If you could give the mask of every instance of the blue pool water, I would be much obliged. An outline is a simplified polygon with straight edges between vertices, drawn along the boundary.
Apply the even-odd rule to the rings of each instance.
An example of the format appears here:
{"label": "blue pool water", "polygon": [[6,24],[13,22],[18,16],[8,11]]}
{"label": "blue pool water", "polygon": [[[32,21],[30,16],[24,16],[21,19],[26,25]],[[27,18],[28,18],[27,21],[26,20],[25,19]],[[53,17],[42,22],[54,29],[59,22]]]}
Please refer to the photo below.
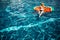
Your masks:
{"label": "blue pool water", "polygon": [[[60,6],[59,2],[60,2],[59,0],[8,0],[4,1],[4,0],[3,1],[1,0],[0,5],[0,40],[60,40]],[[53,11],[49,13],[43,14],[40,18],[37,12],[32,9],[36,6],[39,6],[41,2],[45,3],[46,6],[50,6],[54,8],[54,11]]]}

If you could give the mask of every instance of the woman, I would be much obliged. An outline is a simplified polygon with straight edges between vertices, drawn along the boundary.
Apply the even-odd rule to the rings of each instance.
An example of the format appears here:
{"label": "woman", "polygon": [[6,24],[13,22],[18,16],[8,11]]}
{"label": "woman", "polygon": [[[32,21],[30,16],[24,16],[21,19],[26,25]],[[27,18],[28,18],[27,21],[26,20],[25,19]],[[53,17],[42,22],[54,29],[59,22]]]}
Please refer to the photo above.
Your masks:
{"label": "woman", "polygon": [[41,5],[39,6],[37,6],[33,9],[36,10],[38,12],[39,16],[40,17],[43,13],[50,12],[51,12],[51,8],[50,7],[46,7],[43,2],[42,4],[41,2]]}

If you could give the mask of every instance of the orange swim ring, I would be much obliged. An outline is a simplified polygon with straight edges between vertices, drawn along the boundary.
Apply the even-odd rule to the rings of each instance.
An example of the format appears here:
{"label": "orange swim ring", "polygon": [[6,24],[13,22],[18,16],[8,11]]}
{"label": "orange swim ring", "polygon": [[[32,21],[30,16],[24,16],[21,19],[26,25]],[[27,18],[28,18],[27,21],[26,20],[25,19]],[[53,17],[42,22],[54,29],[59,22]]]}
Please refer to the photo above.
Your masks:
{"label": "orange swim ring", "polygon": [[[49,7],[44,7],[44,12],[51,12],[53,10]],[[34,8],[34,10],[39,11],[41,10],[41,7],[38,7],[38,6]]]}
{"label": "orange swim ring", "polygon": [[42,11],[47,12],[51,12],[52,10],[52,8],[50,7],[45,6],[44,3],[41,3],[41,6],[39,6],[34,7],[34,11],[35,10],[39,12],[41,9],[41,7],[45,10]]}

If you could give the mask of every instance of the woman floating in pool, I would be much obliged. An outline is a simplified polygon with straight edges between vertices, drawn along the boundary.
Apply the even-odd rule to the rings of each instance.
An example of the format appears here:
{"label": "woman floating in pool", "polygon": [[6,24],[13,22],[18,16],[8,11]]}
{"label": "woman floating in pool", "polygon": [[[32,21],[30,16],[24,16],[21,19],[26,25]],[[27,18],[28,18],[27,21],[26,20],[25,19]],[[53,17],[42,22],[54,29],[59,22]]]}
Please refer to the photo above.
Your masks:
{"label": "woman floating in pool", "polygon": [[35,9],[38,13],[40,18],[40,16],[44,13],[53,11],[52,10],[52,8],[50,7],[45,6],[44,3],[40,3],[42,4],[39,6],[34,7],[34,11]]}

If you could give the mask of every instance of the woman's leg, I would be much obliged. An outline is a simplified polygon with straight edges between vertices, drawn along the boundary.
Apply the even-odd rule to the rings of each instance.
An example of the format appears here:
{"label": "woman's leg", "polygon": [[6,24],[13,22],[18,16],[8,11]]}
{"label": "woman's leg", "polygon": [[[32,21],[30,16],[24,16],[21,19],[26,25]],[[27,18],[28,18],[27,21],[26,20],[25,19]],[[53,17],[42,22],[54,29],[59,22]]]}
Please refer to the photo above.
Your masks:
{"label": "woman's leg", "polygon": [[39,13],[38,11],[39,17],[44,13],[43,11],[39,11]]}

